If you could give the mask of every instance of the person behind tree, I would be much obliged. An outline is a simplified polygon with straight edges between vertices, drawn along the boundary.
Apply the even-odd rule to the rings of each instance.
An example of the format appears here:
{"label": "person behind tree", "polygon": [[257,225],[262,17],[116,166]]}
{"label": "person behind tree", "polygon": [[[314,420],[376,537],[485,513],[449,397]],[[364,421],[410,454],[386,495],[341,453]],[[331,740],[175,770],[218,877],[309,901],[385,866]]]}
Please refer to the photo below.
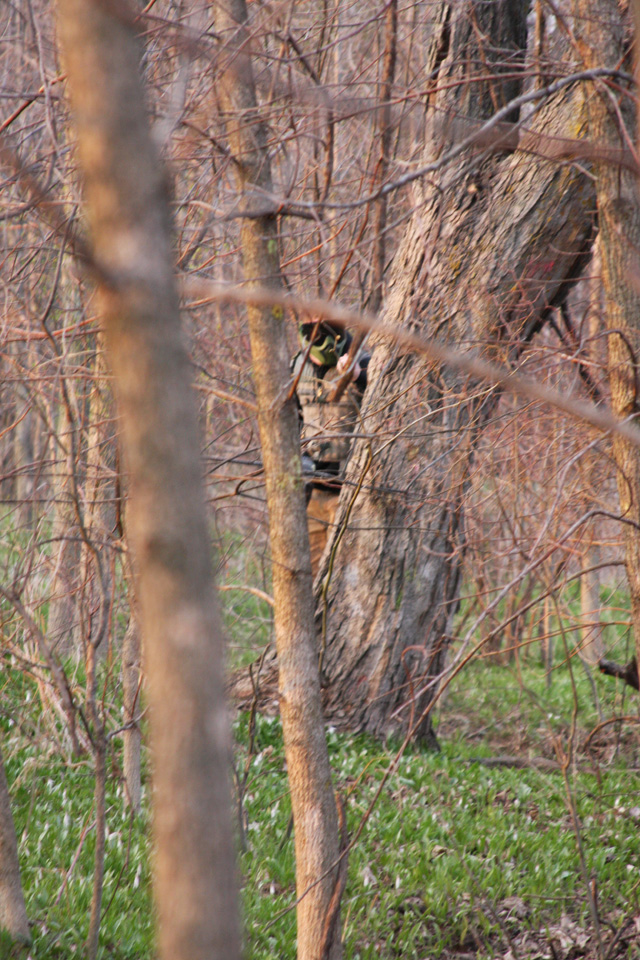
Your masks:
{"label": "person behind tree", "polygon": [[[315,577],[335,516],[345,464],[363,393],[367,383],[368,355],[351,357],[352,336],[338,322],[315,322],[301,323],[299,330],[301,349],[293,360],[292,369],[300,406],[303,467],[307,480],[307,510],[311,552],[312,572]],[[345,389],[341,391],[339,385],[347,372],[350,378]]]}

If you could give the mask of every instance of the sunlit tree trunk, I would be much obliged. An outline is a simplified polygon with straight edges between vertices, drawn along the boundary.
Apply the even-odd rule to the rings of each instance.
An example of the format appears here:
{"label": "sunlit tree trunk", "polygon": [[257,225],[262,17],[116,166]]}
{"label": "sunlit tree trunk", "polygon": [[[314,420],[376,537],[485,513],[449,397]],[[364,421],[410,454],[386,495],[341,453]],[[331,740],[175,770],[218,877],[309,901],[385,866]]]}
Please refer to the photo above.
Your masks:
{"label": "sunlit tree trunk", "polygon": [[[381,342],[374,353],[362,413],[362,430],[369,438],[355,443],[336,519],[337,529],[327,548],[320,574],[319,604],[327,710],[338,719],[379,736],[411,730],[418,739],[432,739],[428,711],[443,664],[458,604],[462,560],[465,552],[464,505],[476,442],[498,399],[490,387],[416,357],[389,342]],[[568,282],[581,269],[592,231],[593,195],[589,180],[572,167],[529,155],[495,156],[467,153],[414,188],[414,213],[391,267],[382,319],[505,362],[513,361],[544,320],[550,306],[565,297]],[[423,160],[431,163],[453,144],[461,119],[477,122],[492,115],[518,92],[517,70],[525,37],[526,4],[519,0],[499,0],[493,3],[437,3],[432,9],[431,47],[426,51],[425,75],[430,78]],[[583,110],[580,90],[572,89],[548,103],[535,120],[533,128],[548,136],[572,137],[581,128]],[[482,63],[484,68],[472,77],[470,65]]]}
{"label": "sunlit tree trunk", "polygon": [[93,268],[100,281],[100,303],[108,353],[120,411],[122,441],[130,488],[129,527],[136,557],[139,602],[146,660],[154,784],[153,813],[156,852],[154,878],[159,930],[159,956],[165,960],[232,960],[240,954],[228,772],[229,746],[222,671],[222,641],[213,591],[195,407],[189,385],[189,365],[181,336],[177,296],[174,283],[169,210],[161,169],[150,135],[139,74],[137,29],[126,8],[93,0],[59,0],[60,34],[76,130],[93,244]]}
{"label": "sunlit tree trunk", "polygon": [[[610,163],[596,164],[598,220],[604,295],[604,321],[608,332],[608,372],[612,408],[619,418],[632,418],[638,415],[638,365],[640,353],[640,288],[638,282],[640,263],[640,203],[637,173]],[[624,520],[625,564],[630,593],[636,652],[640,660],[640,449],[628,440],[617,435],[613,441],[613,455],[616,463],[621,514]],[[575,0],[575,27],[579,48],[586,66],[618,68],[625,59],[625,24],[620,6],[609,0]],[[637,91],[616,81],[615,89],[602,82],[588,88],[587,95],[590,140],[607,149],[625,147],[629,138],[634,138]]]}
{"label": "sunlit tree trunk", "polygon": [[[278,308],[249,308],[248,317],[269,517],[280,704],[295,831],[297,894],[299,898],[297,939],[299,960],[335,959],[341,955],[338,885],[344,875],[337,865],[339,850],[337,818],[321,705],[310,554],[301,466],[297,412],[293,399],[288,397],[289,361],[282,311]],[[225,43],[224,55],[228,60],[221,87],[221,99],[235,166],[238,189],[248,214],[269,201],[272,190],[266,128],[258,112],[251,62],[247,52],[246,10],[244,0],[222,0],[216,7],[216,30]],[[242,221],[241,240],[245,280],[281,286],[276,216],[250,216]]]}
{"label": "sunlit tree trunk", "polygon": [[[579,645],[579,652],[588,665],[596,665],[604,655],[602,628],[600,621],[600,612],[601,606],[599,592],[600,582],[598,569],[589,569],[581,576],[580,583],[581,626],[581,637]],[[585,557],[590,567],[597,565],[600,553],[597,546],[591,542]]]}

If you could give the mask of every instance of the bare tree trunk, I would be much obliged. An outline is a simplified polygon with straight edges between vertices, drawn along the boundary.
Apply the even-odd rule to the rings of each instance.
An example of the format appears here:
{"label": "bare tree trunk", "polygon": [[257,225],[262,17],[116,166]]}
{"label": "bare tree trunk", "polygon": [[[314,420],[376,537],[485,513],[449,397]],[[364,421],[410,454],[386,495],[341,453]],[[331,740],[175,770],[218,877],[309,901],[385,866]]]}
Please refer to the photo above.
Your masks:
{"label": "bare tree trunk", "polygon": [[34,439],[35,423],[28,386],[23,382],[18,384],[16,392],[20,404],[24,405],[25,413],[21,418],[15,432],[14,441],[14,454],[16,477],[16,499],[19,505],[18,509],[22,520],[26,524],[30,524],[34,516],[34,511],[35,448]]}
{"label": "bare tree trunk", "polygon": [[63,404],[58,409],[54,435],[50,439],[53,474],[51,483],[53,504],[52,539],[52,553],[51,594],[49,604],[47,624],[47,637],[56,656],[63,657],[72,654],[79,655],[78,589],[80,550],[76,516],[72,501],[72,488],[71,471],[76,469],[69,447],[70,441],[69,432],[74,428],[69,422]]}
{"label": "bare tree trunk", "polygon": [[[295,830],[298,943],[299,959],[340,958],[339,887],[345,872],[337,866],[339,847],[336,804],[333,792],[321,704],[310,556],[301,465],[297,411],[292,398],[287,396],[290,378],[289,361],[282,311],[276,308],[249,308],[248,315],[269,515],[281,714]],[[216,29],[224,41],[229,64],[223,76],[221,95],[239,190],[248,213],[258,204],[262,207],[272,191],[266,129],[258,113],[251,61],[247,54],[246,9],[244,0],[224,0],[216,8]],[[276,220],[274,214],[243,219],[241,237],[245,280],[281,285]]]}
{"label": "bare tree trunk", "polygon": [[93,0],[59,0],[60,32],[85,183],[88,215],[93,237],[93,267],[98,276],[109,363],[114,376],[122,423],[122,442],[130,479],[129,522],[139,578],[138,594],[146,657],[154,776],[155,888],[158,916],[160,957],[169,960],[229,960],[240,956],[228,767],[229,746],[222,671],[222,642],[213,590],[195,408],[189,385],[189,365],[181,337],[177,297],[173,277],[170,221],[162,174],[145,117],[135,25],[125,9]]}
{"label": "bare tree trunk", "polygon": [[[376,168],[375,183],[377,188],[384,186],[389,163],[393,133],[391,122],[391,100],[397,53],[397,0],[389,0],[385,17],[385,44],[382,75],[380,87],[379,128],[380,150]],[[374,230],[375,244],[373,253],[372,276],[372,289],[369,308],[372,312],[377,312],[382,304],[385,264],[386,260],[387,196],[382,196],[376,203],[374,215]]]}
{"label": "bare tree trunk", "polygon": [[6,932],[14,942],[27,943],[30,939],[30,935],[21,883],[17,844],[4,765],[0,753],[0,931]]}
{"label": "bare tree trunk", "polygon": [[[143,653],[141,643],[138,605],[136,595],[136,578],[133,567],[134,563],[131,550],[127,549],[124,559],[123,571],[127,586],[129,609],[129,622],[123,639],[121,655],[121,668],[123,695],[123,770],[126,792],[126,800],[134,814],[139,812],[141,803],[141,760],[142,732],[139,720],[142,710]],[[125,541],[129,544],[127,497],[125,491],[121,489],[120,494],[123,502],[122,519]],[[119,483],[123,483],[122,476]]]}
{"label": "bare tree trunk", "polygon": [[[636,173],[611,164],[596,164],[598,219],[605,305],[604,309],[605,325],[608,332],[608,372],[612,407],[618,418],[638,417],[638,358],[640,354],[640,291],[637,283],[640,245],[640,202]],[[616,462],[621,513],[624,520],[625,562],[630,594],[637,657],[640,654],[640,449],[616,434],[613,441],[613,454]],[[578,45],[586,66],[618,68],[625,57],[625,25],[620,6],[608,0],[576,0],[575,8]],[[595,144],[607,148],[625,146],[628,138],[632,138],[637,119],[634,110],[636,91],[609,87],[602,81],[588,93],[589,136]]]}
{"label": "bare tree trunk", "polygon": [[84,491],[82,508],[83,530],[83,541],[81,557],[81,581],[79,595],[80,617],[83,629],[82,640],[86,658],[89,645],[104,655],[108,640],[113,587],[111,580],[111,551],[116,524],[115,505],[115,472],[116,458],[113,419],[113,401],[106,376],[107,372],[102,339],[97,336],[93,369],[93,381],[87,403],[88,420]]}
{"label": "bare tree trunk", "polygon": [[[605,654],[603,631],[600,619],[600,568],[601,552],[598,544],[595,530],[592,521],[583,561],[585,572],[580,581],[581,619],[581,636],[578,651],[588,665],[596,665]],[[583,319],[582,326],[587,339],[585,352],[587,361],[596,364],[598,360],[594,344],[598,343],[598,338],[603,325],[603,294],[600,240],[596,239],[589,271],[590,275],[588,286],[589,306],[587,316]],[[596,458],[591,450],[587,455],[592,466],[597,469]],[[590,394],[595,403],[599,400],[599,392],[591,387]]]}
{"label": "bare tree trunk", "polygon": [[554,638],[552,634],[553,629],[552,614],[552,605],[551,598],[548,594],[543,601],[543,612],[541,621],[542,627],[542,644],[543,662],[545,669],[546,686],[549,690],[552,685],[553,677],[554,647]]}
{"label": "bare tree trunk", "polygon": [[[464,506],[470,468],[479,433],[498,400],[492,389],[408,354],[386,341],[375,352],[362,411],[363,432],[374,438],[355,443],[336,519],[337,530],[325,553],[319,607],[322,624],[327,711],[340,720],[378,736],[411,729],[417,738],[432,739],[428,712],[457,610],[461,567],[465,547]],[[513,359],[542,323],[551,305],[563,299],[569,282],[582,265],[592,231],[593,194],[588,179],[575,170],[534,156],[487,157],[467,154],[415,189],[415,212],[391,268],[384,319],[502,359]],[[519,90],[514,77],[524,39],[525,4],[515,0],[487,4],[470,2],[460,4],[436,3],[425,72],[434,82],[427,112],[424,161],[433,161],[449,146],[461,119],[476,122],[491,115]],[[533,127],[547,136],[569,136],[581,124],[581,91],[573,89],[544,106]],[[483,63],[485,73],[472,79],[468,76],[471,63]],[[511,78],[500,81],[500,70],[508,70]]]}
{"label": "bare tree trunk", "polygon": [[[602,627],[600,620],[600,597],[599,592],[600,582],[598,569],[588,569],[582,576],[580,580],[581,624],[581,637],[578,649],[581,656],[587,664],[592,666],[598,663],[605,653],[603,644]],[[596,545],[591,543],[585,558],[589,566],[596,566],[599,558],[599,551]]]}
{"label": "bare tree trunk", "polygon": [[92,895],[87,943],[87,960],[95,960],[98,951],[104,877],[106,817],[106,742],[104,735],[104,728],[93,734],[96,741],[94,747],[95,773],[94,796],[95,824],[96,843],[94,857],[94,871]]}
{"label": "bare tree trunk", "polygon": [[141,747],[142,739],[139,718],[141,710],[141,653],[138,629],[133,608],[122,646],[122,672],[124,724],[126,728],[123,734],[123,770],[126,789],[126,799],[133,812],[139,812],[141,801]]}
{"label": "bare tree trunk", "polygon": [[[78,415],[84,404],[83,388],[79,388],[72,372],[78,361],[78,345],[73,343],[62,351],[56,340],[48,343],[56,358],[56,370],[59,381],[58,395],[50,405],[49,419],[51,468],[50,477],[52,527],[51,531],[52,545],[50,596],[47,624],[47,638],[55,655],[61,657],[73,655],[78,659],[82,654],[81,576],[80,571],[83,555],[78,519],[83,512],[79,497],[81,434],[81,419]],[[61,294],[71,311],[66,321],[72,325],[71,317],[77,318],[85,314],[78,282],[74,279],[69,254],[63,254],[59,283]],[[67,198],[73,203],[73,195]]]}

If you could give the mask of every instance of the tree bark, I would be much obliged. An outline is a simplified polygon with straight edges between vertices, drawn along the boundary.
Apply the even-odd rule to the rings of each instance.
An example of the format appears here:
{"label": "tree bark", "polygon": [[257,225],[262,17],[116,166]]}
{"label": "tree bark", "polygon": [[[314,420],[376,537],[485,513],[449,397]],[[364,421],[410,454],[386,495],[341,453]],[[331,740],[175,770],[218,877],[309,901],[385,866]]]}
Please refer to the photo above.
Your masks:
{"label": "tree bark", "polygon": [[[637,174],[611,164],[595,164],[599,232],[604,295],[604,322],[608,335],[608,372],[612,409],[619,418],[638,418],[638,359],[640,355],[640,290],[638,286],[640,238],[640,198],[638,192]],[[625,565],[630,594],[636,653],[640,657],[640,449],[629,441],[616,435],[613,440],[613,454],[616,465],[621,515],[624,519]],[[575,27],[580,51],[587,67],[617,67],[626,59],[625,24],[620,6],[607,0],[575,1]],[[602,82],[586,91],[590,139],[596,147],[617,148],[631,139],[637,122],[635,107],[637,92],[617,82],[614,90]]]}
{"label": "tree bark", "polygon": [[[482,426],[495,408],[497,394],[491,388],[403,352],[389,342],[381,342],[374,355],[362,411],[363,432],[373,438],[355,443],[336,519],[337,531],[327,547],[319,578],[326,710],[339,720],[380,737],[395,731],[433,742],[428,712],[441,671],[457,605],[465,544],[464,505],[474,451]],[[465,154],[436,178],[416,187],[414,214],[392,265],[383,319],[505,362],[514,361],[581,267],[590,242],[594,201],[589,179],[571,167],[529,155],[491,156]],[[424,162],[431,162],[450,144],[456,125],[448,120],[484,120],[516,94],[520,85],[513,78],[525,39],[525,5],[517,0],[491,3],[436,4],[425,73],[434,80],[426,117]],[[579,136],[583,122],[582,91],[574,87],[545,105],[532,127],[550,136]],[[469,77],[472,63],[484,64],[484,76]],[[511,75],[501,82],[501,69]]]}
{"label": "tree bark", "polygon": [[[581,612],[580,635],[578,646],[578,653],[588,665],[593,666],[600,661],[604,654],[604,648],[600,615],[601,606],[599,591],[600,585],[598,569],[588,569],[580,579],[580,592]],[[595,568],[599,559],[599,551],[596,544],[591,543],[585,557],[588,566]]]}
{"label": "tree bark", "polygon": [[101,647],[103,656],[108,642],[113,589],[110,573],[110,556],[116,524],[115,500],[116,442],[113,427],[113,401],[108,383],[103,344],[98,336],[93,367],[93,381],[87,401],[88,419],[86,460],[82,520],[81,584],[79,601],[83,648],[87,662],[89,645],[97,653]]}
{"label": "tree bark", "polygon": [[126,800],[134,813],[139,813],[141,802],[141,750],[142,738],[139,720],[141,712],[141,654],[138,629],[134,612],[132,608],[128,626],[123,640],[122,651],[123,718],[126,728],[123,733],[123,772],[126,789]]}
{"label": "tree bark", "polygon": [[159,931],[159,956],[168,960],[231,960],[240,956],[228,768],[229,748],[222,670],[222,641],[213,589],[195,407],[189,386],[189,364],[181,338],[177,295],[173,278],[170,220],[162,175],[145,116],[135,26],[124,7],[93,0],[59,0],[60,33],[77,134],[80,165],[84,175],[88,217],[93,239],[93,266],[100,280],[100,301],[110,366],[114,375],[130,489],[129,526],[135,553],[141,621],[146,659],[154,783],[153,814],[156,851],[154,881]]}
{"label": "tree bark", "polygon": [[[86,398],[83,387],[78,390],[70,369],[78,362],[78,344],[71,345],[71,355],[61,351],[53,337],[48,344],[55,354],[60,387],[57,400],[52,404],[49,417],[51,426],[50,451],[52,468],[50,477],[52,526],[52,556],[51,589],[48,607],[47,638],[55,655],[62,658],[72,656],[79,660],[83,651],[82,581],[81,566],[85,561],[78,519],[84,512],[80,499],[80,478],[83,473],[81,431],[76,415],[85,405]],[[62,257],[59,285],[59,295],[70,308],[72,315],[83,315],[83,307],[78,285],[74,282],[69,255],[65,253]],[[73,196],[68,195],[69,202],[73,202]]]}
{"label": "tree bark", "polygon": [[21,883],[17,844],[8,788],[2,756],[0,755],[0,931],[6,932],[12,940],[18,943],[26,943],[30,941],[30,935]]}
{"label": "tree bark", "polygon": [[52,526],[51,535],[53,547],[51,582],[51,591],[48,608],[47,637],[56,656],[63,657],[73,655],[79,659],[81,645],[78,606],[80,548],[76,514],[73,505],[73,488],[71,471],[78,469],[70,452],[70,432],[75,427],[69,423],[66,411],[61,403],[56,420],[56,432],[51,439],[51,457],[54,467],[51,483],[52,493]]}
{"label": "tree bark", "polygon": [[[289,357],[281,308],[248,308],[249,327],[267,497],[272,558],[275,631],[279,673],[279,697],[295,831],[297,910],[297,948],[299,960],[337,960],[341,955],[338,891],[344,868],[338,869],[339,843],[337,817],[321,705],[310,554],[300,452],[298,416],[293,397],[288,397],[290,380]],[[247,214],[273,192],[267,142],[267,131],[258,111],[251,61],[247,53],[246,9],[244,0],[224,0],[216,6],[216,29],[224,41],[228,65],[222,77],[221,100],[235,167],[238,191]],[[245,279],[249,282],[281,286],[276,217],[272,216],[251,216],[242,220],[241,241]]]}

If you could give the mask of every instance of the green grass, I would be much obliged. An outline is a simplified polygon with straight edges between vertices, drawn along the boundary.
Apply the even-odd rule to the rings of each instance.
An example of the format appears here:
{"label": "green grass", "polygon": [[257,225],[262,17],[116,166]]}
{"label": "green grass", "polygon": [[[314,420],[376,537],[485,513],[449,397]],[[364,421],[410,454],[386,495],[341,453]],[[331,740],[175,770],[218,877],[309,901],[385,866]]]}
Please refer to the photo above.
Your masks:
{"label": "green grass", "polygon": [[[343,912],[347,958],[391,957],[418,958],[463,948],[489,955],[496,944],[506,949],[512,924],[539,932],[566,915],[585,928],[591,924],[567,789],[573,798],[585,855],[587,876],[598,875],[600,912],[615,924],[639,907],[639,873],[640,777],[620,763],[598,771],[582,764],[574,765],[565,779],[561,772],[543,773],[535,769],[489,768],[469,761],[487,752],[459,737],[444,743],[441,754],[408,751],[385,787],[351,856]],[[294,900],[293,840],[285,838],[289,812],[277,720],[259,720],[254,775],[245,804],[250,848],[242,858],[249,958],[294,957],[292,915],[273,920]],[[335,778],[346,799],[351,834],[366,814],[393,755],[366,738],[331,733],[328,737]],[[245,734],[243,720],[236,731],[241,742]],[[481,666],[484,681],[494,671]],[[509,916],[518,900],[517,916]]]}
{"label": "green grass", "polygon": [[[461,951],[487,957],[506,954],[516,939],[520,957],[534,955],[521,941],[527,931],[545,945],[563,916],[590,935],[592,926],[571,803],[578,821],[587,878],[597,876],[601,922],[606,945],[627,918],[640,915],[640,778],[639,774],[640,728],[630,723],[605,725],[584,745],[599,721],[591,684],[580,664],[558,661],[548,688],[541,667],[532,660],[503,665],[475,660],[454,680],[435,712],[442,752],[406,751],[371,811],[370,806],[395,753],[365,737],[329,731],[328,739],[336,785],[344,797],[351,836],[365,817],[365,829],[351,854],[342,914],[346,960],[439,957]],[[72,760],[58,748],[58,732],[43,718],[35,688],[27,676],[6,666],[2,699],[3,750],[11,788],[27,904],[34,940],[31,956],[48,960],[82,953],[87,931],[93,867],[93,779],[90,759]],[[290,812],[280,724],[276,718],[258,717],[252,755],[248,756],[248,718],[242,713],[235,722],[236,768],[249,771],[243,798],[244,850],[240,853],[246,956],[252,960],[295,957],[293,837],[288,834]],[[154,956],[149,873],[148,812],[132,821],[125,807],[119,779],[119,739],[114,737],[109,764],[106,869],[100,958],[147,960]],[[637,713],[637,706],[613,679],[594,677],[603,717]],[[567,771],[480,765],[476,759],[506,755],[526,759],[568,757]],[[624,935],[611,955],[638,957],[638,948]],[[594,956],[593,942],[581,952]]]}
{"label": "green grass", "polygon": [[[82,952],[87,933],[93,882],[93,862],[95,843],[93,824],[93,774],[90,760],[70,762],[56,752],[48,751],[35,738],[31,745],[17,749],[5,735],[6,771],[12,787],[13,809],[19,848],[23,884],[33,939],[32,957],[59,958]],[[127,960],[152,955],[152,921],[149,880],[149,847],[146,815],[132,820],[123,802],[122,789],[113,775],[108,784],[107,805],[106,866],[103,898],[102,955]]]}

